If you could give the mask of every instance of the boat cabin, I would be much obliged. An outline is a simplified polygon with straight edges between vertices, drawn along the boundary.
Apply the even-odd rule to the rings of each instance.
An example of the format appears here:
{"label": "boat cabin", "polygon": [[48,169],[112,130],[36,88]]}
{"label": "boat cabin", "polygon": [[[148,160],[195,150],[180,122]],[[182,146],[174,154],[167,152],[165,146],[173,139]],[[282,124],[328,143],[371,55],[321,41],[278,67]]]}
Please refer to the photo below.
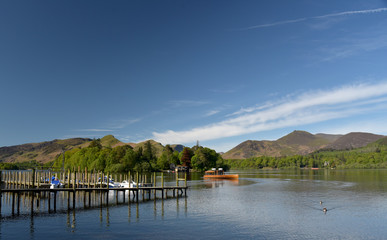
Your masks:
{"label": "boat cabin", "polygon": [[218,168],[218,170],[215,168],[210,169],[212,170],[205,171],[205,175],[224,175],[224,170],[222,168]]}

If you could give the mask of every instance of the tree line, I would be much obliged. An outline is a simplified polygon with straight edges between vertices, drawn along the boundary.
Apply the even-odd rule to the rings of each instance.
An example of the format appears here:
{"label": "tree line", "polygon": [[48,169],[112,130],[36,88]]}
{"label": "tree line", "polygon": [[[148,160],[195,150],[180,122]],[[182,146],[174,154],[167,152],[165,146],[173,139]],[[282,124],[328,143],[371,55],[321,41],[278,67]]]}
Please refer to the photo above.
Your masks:
{"label": "tree line", "polygon": [[[138,172],[147,172],[174,169],[175,166],[182,165],[200,172],[215,167],[225,167],[221,156],[214,150],[200,146],[195,146],[191,148],[185,147],[182,152],[175,151],[169,144],[165,146],[160,156],[156,156],[155,150],[150,141],[145,142],[144,146],[135,149],[128,145],[118,146],[113,148],[102,146],[99,139],[94,139],[88,147],[71,149],[65,152],[64,168],[71,170],[78,167],[82,169],[87,168],[91,170],[114,173],[131,171]],[[63,155],[58,155],[51,165],[55,169],[63,169]]]}
{"label": "tree line", "polygon": [[349,150],[331,150],[317,151],[311,154],[303,156],[299,155],[280,157],[270,157],[268,156],[256,157],[245,159],[228,159],[223,161],[231,168],[236,169],[250,169],[273,168],[342,168],[340,169],[349,168],[387,168],[387,147],[384,145],[375,145],[362,148]]}

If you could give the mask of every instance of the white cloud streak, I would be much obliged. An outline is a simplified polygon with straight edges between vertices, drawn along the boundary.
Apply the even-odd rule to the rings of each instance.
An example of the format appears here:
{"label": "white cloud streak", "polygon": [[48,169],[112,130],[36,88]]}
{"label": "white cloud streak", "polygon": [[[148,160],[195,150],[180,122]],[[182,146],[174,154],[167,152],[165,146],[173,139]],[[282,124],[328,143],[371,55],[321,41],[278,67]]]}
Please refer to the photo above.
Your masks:
{"label": "white cloud streak", "polygon": [[212,116],[220,112],[220,110],[212,110],[208,112],[204,115],[207,117]]}
{"label": "white cloud streak", "polygon": [[387,8],[379,8],[375,9],[360,10],[354,11],[348,11],[317,16],[305,18],[302,18],[290,20],[281,21],[272,23],[264,24],[257,25],[244,28],[240,28],[239,30],[249,30],[262,28],[273,27],[275,26],[288,24],[301,22],[314,19],[323,19],[342,16],[348,16],[353,15],[364,14],[379,13],[387,11]]}
{"label": "white cloud streak", "polygon": [[262,108],[257,107],[249,108],[249,111],[240,111],[231,116],[226,120],[188,130],[180,131],[169,130],[164,132],[153,132],[153,139],[164,144],[173,143],[189,143],[198,140],[202,141],[242,135],[257,132],[321,122],[329,120],[344,118],[365,114],[374,111],[383,111],[387,110],[387,82],[375,84],[361,84],[342,87],[327,91],[316,91],[303,94],[296,97],[289,97],[277,103],[271,103]]}

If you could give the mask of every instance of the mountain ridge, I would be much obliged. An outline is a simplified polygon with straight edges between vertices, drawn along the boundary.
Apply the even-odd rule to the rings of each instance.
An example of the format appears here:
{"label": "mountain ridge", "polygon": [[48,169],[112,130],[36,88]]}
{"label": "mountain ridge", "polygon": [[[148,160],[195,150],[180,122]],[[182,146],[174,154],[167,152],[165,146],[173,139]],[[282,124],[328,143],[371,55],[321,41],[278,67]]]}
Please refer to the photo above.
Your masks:
{"label": "mountain ridge", "polygon": [[[296,155],[305,155],[318,150],[344,150],[362,147],[377,141],[386,141],[386,136],[369,133],[353,132],[344,135],[319,133],[315,135],[305,131],[296,130],[274,141],[264,140],[247,140],[239,144],[221,156],[225,159],[243,159],[264,156],[278,157]],[[81,148],[88,147],[93,140],[89,138],[71,138],[62,140],[58,139],[37,143],[28,143],[19,145],[0,147],[0,162],[22,162],[35,160],[38,162],[45,163],[54,160],[57,155],[62,153],[63,150],[70,150],[76,148]],[[114,148],[118,146],[128,145],[135,149],[142,147],[144,148],[146,142],[150,141],[153,150],[156,156],[160,156],[164,148],[162,144],[153,140],[147,140],[139,143],[125,143],[117,139],[112,135],[108,135],[98,140],[103,147]],[[173,144],[173,149],[180,151],[185,147],[179,144]]]}
{"label": "mountain ridge", "polygon": [[351,148],[356,148],[363,147],[384,137],[383,135],[378,135],[370,133],[352,132],[344,135],[317,133],[319,134],[312,134],[308,132],[296,130],[289,134],[273,141],[260,141],[248,140],[236,146],[222,155],[223,159],[242,159],[254,157],[267,156],[276,157],[298,155],[306,155],[318,150],[326,150],[330,149],[335,150],[345,150]]}

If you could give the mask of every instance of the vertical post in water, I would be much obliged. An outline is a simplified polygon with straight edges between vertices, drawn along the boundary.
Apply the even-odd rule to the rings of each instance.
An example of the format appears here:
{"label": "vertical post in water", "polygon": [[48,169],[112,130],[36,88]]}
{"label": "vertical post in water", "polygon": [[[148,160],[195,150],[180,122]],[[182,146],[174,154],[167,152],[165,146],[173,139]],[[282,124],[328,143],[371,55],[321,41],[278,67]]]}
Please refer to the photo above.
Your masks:
{"label": "vertical post in water", "polygon": [[71,177],[70,169],[68,169],[68,173],[67,180],[68,185],[67,188],[70,188],[70,175]]}
{"label": "vertical post in water", "polygon": [[162,195],[162,199],[164,199],[164,174],[162,171],[161,178],[161,187]]}
{"label": "vertical post in water", "polygon": [[1,193],[2,185],[1,187],[2,179],[2,171],[0,171],[0,216],[1,214],[2,200],[2,191]]}
{"label": "vertical post in water", "polygon": [[76,186],[75,182],[76,184],[75,180],[76,182],[76,174],[75,170],[73,174],[71,175],[73,175],[72,179],[73,177],[72,182],[73,190],[75,190]]}
{"label": "vertical post in water", "polygon": [[184,182],[185,180],[185,185],[183,186],[187,187],[187,172],[185,172],[185,177]]}
{"label": "vertical post in water", "polygon": [[35,188],[35,169],[33,169],[32,174],[32,188]]}
{"label": "vertical post in water", "polygon": [[137,180],[136,184],[136,188],[139,188],[139,175],[137,171],[136,176],[136,182]]}
{"label": "vertical post in water", "polygon": [[156,172],[154,172],[154,178],[153,176],[154,181],[153,179],[154,183],[153,184],[154,190],[154,198],[156,201],[156,183],[157,185],[156,178]]}
{"label": "vertical post in water", "polygon": [[54,212],[56,212],[56,199],[57,191],[54,191]]}
{"label": "vertical post in water", "polygon": [[136,202],[138,203],[139,199],[139,195],[138,197],[139,193],[139,189],[138,191],[139,187],[139,175],[137,171],[137,181],[136,186],[137,190],[136,193]]}
{"label": "vertical post in water", "polygon": [[109,189],[109,185],[110,181],[109,176],[109,172],[107,172],[107,184],[106,182],[107,186],[107,189]]}

